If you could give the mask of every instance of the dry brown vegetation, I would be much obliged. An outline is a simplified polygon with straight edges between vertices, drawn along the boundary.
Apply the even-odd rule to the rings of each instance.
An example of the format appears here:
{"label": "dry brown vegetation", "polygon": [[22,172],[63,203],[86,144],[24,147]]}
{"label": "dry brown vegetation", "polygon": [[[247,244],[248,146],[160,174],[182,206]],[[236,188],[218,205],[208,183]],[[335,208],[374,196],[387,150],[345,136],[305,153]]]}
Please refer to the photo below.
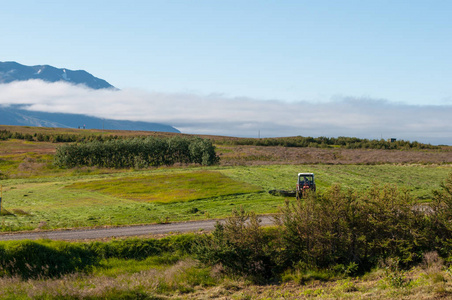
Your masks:
{"label": "dry brown vegetation", "polygon": [[345,149],[337,148],[333,149],[311,148],[297,148],[253,146],[218,146],[217,151],[221,158],[221,163],[225,165],[254,165],[277,164],[389,164],[405,164],[414,163],[435,164],[452,163],[452,152],[445,149],[441,151],[435,150],[408,151],[396,150],[358,149]]}

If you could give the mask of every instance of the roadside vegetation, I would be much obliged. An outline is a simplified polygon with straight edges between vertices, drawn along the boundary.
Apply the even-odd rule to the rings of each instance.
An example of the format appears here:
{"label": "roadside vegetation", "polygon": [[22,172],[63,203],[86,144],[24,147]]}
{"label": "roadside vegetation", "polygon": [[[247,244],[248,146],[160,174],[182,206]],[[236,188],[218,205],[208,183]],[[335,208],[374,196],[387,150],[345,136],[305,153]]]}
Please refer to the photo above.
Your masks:
{"label": "roadside vegetation", "polygon": [[280,214],[276,216],[278,227],[269,229],[260,227],[258,219],[254,213],[248,213],[243,210],[234,212],[225,225],[219,224],[211,235],[207,235],[197,244],[196,253],[199,260],[209,265],[221,264],[227,273],[245,276],[252,281],[258,283],[267,283],[273,280],[281,280],[282,274],[292,270],[295,278],[313,270],[321,270],[353,276],[368,272],[383,262],[391,261],[391,268],[406,270],[421,263],[425,253],[435,252],[442,258],[449,259],[452,248],[450,242],[452,238],[452,173],[440,189],[434,192],[434,199],[428,211],[422,210],[407,192],[399,190],[394,186],[373,186],[362,194],[352,190],[343,190],[338,186],[333,186],[324,193],[312,194],[302,200],[287,201]]}
{"label": "roadside vegetation", "polygon": [[[386,147],[385,143],[365,146],[370,141],[350,138],[327,139],[319,138],[306,147],[302,137],[274,139],[244,139],[213,137],[206,138],[162,134],[55,129],[21,127],[0,129],[0,182],[3,192],[1,222],[1,231],[35,230],[39,231],[89,227],[158,223],[217,218],[228,218],[224,225],[218,224],[213,232],[156,237],[70,242],[48,240],[0,242],[0,299],[286,299],[325,298],[414,299],[452,297],[452,225],[452,186],[451,147],[422,146],[401,141],[396,148]],[[318,193],[301,200],[270,195],[267,191],[275,189],[294,189],[297,172],[315,172]],[[277,221],[274,227],[260,227],[259,214],[273,214]],[[82,156],[86,161],[71,163],[77,156]],[[160,151],[146,157],[153,146]],[[14,131],[23,135],[7,136]]]}

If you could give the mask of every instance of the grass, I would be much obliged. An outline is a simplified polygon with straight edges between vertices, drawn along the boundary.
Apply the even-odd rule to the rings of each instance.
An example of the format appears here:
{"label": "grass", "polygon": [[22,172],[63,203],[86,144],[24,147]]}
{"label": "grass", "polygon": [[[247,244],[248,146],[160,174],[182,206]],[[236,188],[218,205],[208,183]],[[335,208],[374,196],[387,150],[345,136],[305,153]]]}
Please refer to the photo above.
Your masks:
{"label": "grass", "polygon": [[319,191],[324,190],[334,184],[339,184],[344,188],[351,188],[362,191],[368,188],[374,183],[387,184],[395,184],[400,188],[404,188],[411,192],[413,196],[419,200],[427,201],[431,199],[431,190],[439,188],[440,184],[452,170],[452,165],[270,165],[250,167],[248,166],[229,168],[222,171],[225,174],[235,179],[239,179],[255,185],[262,186],[263,190],[282,189],[295,189],[297,174],[300,172],[313,172],[315,175],[317,187]]}
{"label": "grass", "polygon": [[224,196],[254,193],[262,191],[259,187],[229,178],[219,172],[200,170],[201,171],[175,173],[171,174],[159,174],[135,177],[125,177],[117,179],[91,181],[87,182],[78,182],[66,187],[70,189],[86,190],[98,192],[120,198],[123,198],[137,201],[165,203],[190,201]]}
{"label": "grass", "polygon": [[[122,225],[163,222],[168,220],[169,222],[222,217],[229,215],[234,207],[242,206],[248,209],[253,209],[260,213],[275,212],[278,205],[282,204],[283,199],[270,196],[264,191],[245,182],[234,180],[217,171],[207,171],[202,168],[195,168],[190,171],[183,169],[160,169],[152,171],[105,174],[17,180],[9,180],[3,181],[3,206],[11,211],[20,210],[21,214],[16,214],[3,218],[2,231],[35,229],[39,227],[45,229],[97,226],[110,225]],[[169,183],[173,179],[190,181],[190,186],[199,190],[180,197],[179,186],[170,184],[165,188],[160,190],[165,192],[162,199],[155,199],[148,201],[144,199],[147,194],[129,182],[137,180],[138,186],[147,184],[150,178],[166,179]],[[117,189],[115,184],[109,186],[113,189],[106,191],[95,191],[89,190],[89,186],[108,186],[113,182],[123,181],[128,182],[123,189]],[[210,190],[207,195],[200,191],[205,187]],[[214,181],[209,184],[209,179],[213,177]],[[173,202],[164,203],[168,198]]]}
{"label": "grass", "polygon": [[397,287],[389,285],[386,274],[379,268],[358,278],[347,277],[337,278],[325,281],[320,281],[315,279],[302,283],[291,281],[285,283],[259,286],[250,284],[244,279],[226,277],[213,268],[204,268],[191,259],[183,258],[169,264],[154,264],[151,259],[140,261],[110,259],[102,262],[102,266],[96,268],[92,274],[77,273],[51,279],[32,279],[25,281],[16,278],[0,277],[0,298],[5,299],[162,299],[345,299],[437,299],[442,298],[446,299],[452,296],[452,279],[445,269],[436,272],[443,280],[437,280],[428,276],[429,271],[418,267],[407,272],[407,284],[402,287]]}
{"label": "grass", "polygon": [[1,231],[33,230],[37,228],[46,229],[153,223],[167,221],[171,222],[225,217],[230,215],[233,209],[241,206],[245,209],[261,214],[278,212],[278,207],[284,203],[284,198],[269,195],[266,191],[274,189],[294,189],[298,172],[315,172],[319,192],[338,182],[345,188],[364,190],[376,182],[383,184],[396,184],[400,187],[410,190],[414,197],[421,201],[429,201],[432,189],[438,189],[440,184],[452,170],[449,165],[438,166],[432,165],[379,165],[375,166],[355,165],[270,165],[260,166],[165,168],[143,171],[124,171],[107,174],[96,174],[96,172],[72,171],[72,176],[2,180],[3,190],[3,205],[12,215],[2,217]]}
{"label": "grass", "polygon": [[[184,297],[198,290],[204,290],[209,287],[217,284],[218,280],[210,274],[210,270],[199,267],[191,260],[183,260],[165,268],[158,268],[148,267],[139,272],[119,274],[112,276],[97,274],[93,275],[77,274],[64,276],[59,278],[44,280],[29,280],[25,282],[14,278],[0,278],[0,284],[2,288],[0,292],[0,299],[11,299],[167,299]],[[124,261],[123,265],[129,263]]]}

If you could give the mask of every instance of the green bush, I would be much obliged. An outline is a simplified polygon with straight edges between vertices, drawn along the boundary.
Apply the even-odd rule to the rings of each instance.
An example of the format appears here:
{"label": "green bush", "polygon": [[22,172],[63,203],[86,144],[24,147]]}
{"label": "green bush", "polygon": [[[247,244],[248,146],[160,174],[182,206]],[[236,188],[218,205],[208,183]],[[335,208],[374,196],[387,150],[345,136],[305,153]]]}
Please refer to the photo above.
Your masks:
{"label": "green bush", "polygon": [[75,272],[80,271],[86,271],[98,263],[99,259],[94,252],[80,244],[71,244],[63,242],[55,242],[43,241],[39,242],[31,241],[22,241],[18,242],[5,242],[0,244],[0,275],[18,276],[24,279],[44,277],[53,277]]}
{"label": "green bush", "polygon": [[280,276],[286,270],[290,269],[317,270],[331,270],[352,276],[369,270],[383,260],[395,260],[399,268],[407,268],[421,262],[424,252],[436,251],[444,257],[449,257],[452,247],[452,174],[442,186],[442,190],[434,192],[435,200],[430,211],[424,212],[407,192],[390,185],[374,185],[365,192],[360,194],[351,190],[344,191],[338,186],[334,186],[325,193],[309,194],[307,198],[291,202],[287,201],[277,220],[279,226],[276,231],[266,230],[260,227],[255,215],[237,211],[223,224],[218,224],[211,236],[206,235],[195,247],[195,253],[200,261],[209,264],[221,264],[227,272],[247,276],[256,280],[266,280]]}
{"label": "green bush", "polygon": [[141,260],[151,256],[160,255],[167,252],[174,253],[179,253],[183,255],[190,253],[193,244],[197,237],[195,234],[185,234],[183,235],[172,236],[159,239],[140,239],[136,238],[120,240],[115,240],[108,242],[91,242],[87,247],[96,253],[99,257],[104,258],[135,259]]}
{"label": "green bush", "polygon": [[96,253],[98,257],[105,258],[132,259],[141,260],[151,256],[160,255],[167,252],[182,255],[189,254],[191,250],[192,245],[197,238],[197,236],[193,234],[183,234],[185,235],[172,236],[160,239],[140,239],[136,238],[120,240],[115,240],[108,242],[96,242],[90,243],[87,247]]}
{"label": "green bush", "polygon": [[[110,258],[143,260],[149,257],[158,256],[162,258],[162,261],[174,262],[174,256],[183,256],[189,253],[193,244],[197,237],[195,234],[185,234],[187,235],[172,236],[161,239],[136,239],[115,240],[108,242],[75,243],[65,242],[49,241],[45,240],[41,241],[12,241],[0,243],[0,276],[17,276],[23,279],[37,278],[56,277],[71,273],[80,272],[87,272],[99,264],[102,259]],[[167,257],[167,253],[171,253],[171,257]]]}
{"label": "green bush", "polygon": [[257,139],[252,138],[232,139],[226,139],[222,141],[217,141],[217,143],[240,145],[271,146],[296,147],[306,147],[321,148],[340,147],[350,149],[385,149],[389,150],[394,149],[400,150],[419,149],[441,149],[441,147],[423,143],[400,140],[393,142],[381,139],[379,140],[373,140],[350,137],[310,137],[297,136],[295,137],[267,138]]}
{"label": "green bush", "polygon": [[277,237],[277,232],[270,230],[264,230],[260,227],[258,219],[255,214],[234,210],[232,216],[226,220],[225,224],[217,223],[212,234],[204,236],[194,244],[193,251],[197,259],[204,263],[212,265],[221,265],[227,273],[243,275],[256,282],[262,282],[275,277],[283,270],[285,266],[284,262],[279,261],[280,253],[280,249],[274,246],[274,242]]}
{"label": "green bush", "polygon": [[149,239],[144,240],[138,239],[129,239],[125,240],[117,240],[105,243],[101,242],[95,242],[89,247],[97,253],[97,255],[103,258],[110,258],[133,259],[137,259],[139,260],[144,259],[150,256],[162,254],[163,250],[160,244],[157,240]]}
{"label": "green bush", "polygon": [[339,186],[334,186],[325,194],[311,195],[306,199],[291,203],[287,202],[282,211],[281,221],[284,243],[291,260],[301,257],[302,261],[321,267],[328,267],[338,264],[348,265],[352,263],[358,264],[361,269],[367,269],[376,264],[379,259],[391,256],[399,257],[404,264],[408,265],[421,259],[421,253],[430,247],[429,236],[424,234],[426,223],[425,214],[415,209],[415,204],[407,192],[397,190],[394,186],[383,186],[375,185],[365,193],[360,195],[352,191],[342,191]]}
{"label": "green bush", "polygon": [[210,140],[198,138],[186,138],[176,137],[165,139],[149,137],[145,138],[139,138],[110,140],[103,142],[99,141],[95,141],[78,144],[63,145],[58,148],[54,158],[54,163],[58,166],[62,167],[93,166],[111,168],[145,168],[149,166],[153,166],[172,165],[176,163],[197,163],[203,165],[212,165],[218,163],[219,159],[215,152],[215,148]]}

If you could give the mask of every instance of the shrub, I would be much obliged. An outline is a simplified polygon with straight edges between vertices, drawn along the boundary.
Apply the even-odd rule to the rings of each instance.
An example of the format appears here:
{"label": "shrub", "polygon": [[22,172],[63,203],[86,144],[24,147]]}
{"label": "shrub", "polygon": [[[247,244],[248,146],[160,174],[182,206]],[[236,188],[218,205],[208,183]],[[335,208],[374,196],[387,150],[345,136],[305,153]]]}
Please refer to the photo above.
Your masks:
{"label": "shrub", "polygon": [[193,244],[197,237],[193,234],[183,234],[185,235],[172,236],[160,239],[139,239],[137,238],[121,240],[115,240],[108,242],[92,242],[88,247],[96,253],[99,257],[104,258],[134,259],[141,260],[151,256],[160,255],[167,252],[177,253],[184,255],[190,252]]}
{"label": "shrub", "polygon": [[277,276],[284,269],[284,263],[279,262],[279,247],[272,247],[278,233],[260,228],[259,220],[254,213],[246,213],[242,208],[240,211],[234,210],[232,216],[227,219],[224,224],[217,223],[215,229],[211,235],[204,235],[199,241],[195,242],[194,248],[194,254],[201,262],[212,265],[220,264],[227,273],[244,275],[255,282],[260,282],[268,280]]}
{"label": "shrub", "polygon": [[412,142],[400,140],[393,142],[381,139],[379,140],[372,140],[353,137],[336,137],[338,138],[330,137],[309,137],[298,136],[294,137],[268,138],[259,139],[245,138],[239,139],[218,141],[218,143],[240,145],[269,146],[298,147],[329,148],[337,146],[349,149],[384,149],[388,150],[395,149],[401,150],[418,149],[441,149],[441,147],[428,144],[424,144],[417,142]]}
{"label": "shrub", "polygon": [[215,152],[215,148],[210,140],[198,138],[187,138],[175,137],[167,139],[162,139],[149,137],[144,139],[140,138],[128,139],[110,140],[103,142],[99,141],[95,141],[78,144],[63,145],[58,148],[54,158],[54,163],[58,166],[63,167],[92,166],[112,168],[144,168],[150,166],[172,165],[176,163],[197,163],[203,165],[211,165],[219,163],[219,158]]}
{"label": "shrub", "polygon": [[[75,243],[51,241],[46,240],[40,241],[31,241],[27,240],[23,241],[3,242],[0,243],[0,276],[17,276],[23,279],[57,277],[67,274],[79,272],[88,272],[94,267],[98,265],[102,259],[109,258],[142,260],[152,256],[156,256],[163,261],[173,262],[178,256],[182,257],[189,252],[197,236],[193,234],[186,234],[184,235],[167,237],[162,239],[135,239],[115,240],[108,242]],[[168,257],[167,253],[171,253],[171,257]]]}
{"label": "shrub", "polygon": [[98,263],[99,259],[94,252],[80,244],[72,244],[61,242],[52,242],[44,241],[40,242],[30,241],[19,241],[21,242],[4,243],[0,244],[0,275],[18,276],[24,279],[44,277],[53,277],[75,272],[80,271],[86,271]]}
{"label": "shrub", "polygon": [[413,201],[406,192],[397,190],[394,186],[381,186],[375,185],[361,196],[352,191],[342,191],[339,186],[334,186],[325,194],[312,194],[306,199],[297,201],[293,203],[286,203],[279,221],[282,226],[282,233],[287,253],[292,261],[298,259],[321,268],[327,268],[337,264],[350,265],[357,264],[361,270],[366,270],[375,265],[379,259],[392,256],[399,257],[404,264],[408,265],[421,259],[420,253],[429,248],[428,237],[424,233],[425,219],[423,214],[413,209]]}
{"label": "shrub", "polygon": [[436,251],[447,258],[452,248],[452,197],[452,174],[442,186],[442,191],[435,191],[435,202],[430,213],[421,212],[417,204],[405,190],[400,190],[391,185],[374,185],[364,193],[360,194],[351,190],[343,190],[338,186],[333,186],[326,193],[308,194],[307,198],[286,203],[277,219],[279,227],[272,231],[261,228],[255,214],[237,210],[224,224],[217,224],[213,233],[195,244],[195,253],[200,261],[212,265],[221,264],[226,272],[247,276],[256,281],[264,281],[281,276],[284,270],[295,269],[305,273],[310,270],[331,270],[352,276],[369,270],[383,260],[392,262],[388,268],[388,278],[391,277],[391,285],[398,286],[404,284],[402,269],[421,262],[425,252]]}

